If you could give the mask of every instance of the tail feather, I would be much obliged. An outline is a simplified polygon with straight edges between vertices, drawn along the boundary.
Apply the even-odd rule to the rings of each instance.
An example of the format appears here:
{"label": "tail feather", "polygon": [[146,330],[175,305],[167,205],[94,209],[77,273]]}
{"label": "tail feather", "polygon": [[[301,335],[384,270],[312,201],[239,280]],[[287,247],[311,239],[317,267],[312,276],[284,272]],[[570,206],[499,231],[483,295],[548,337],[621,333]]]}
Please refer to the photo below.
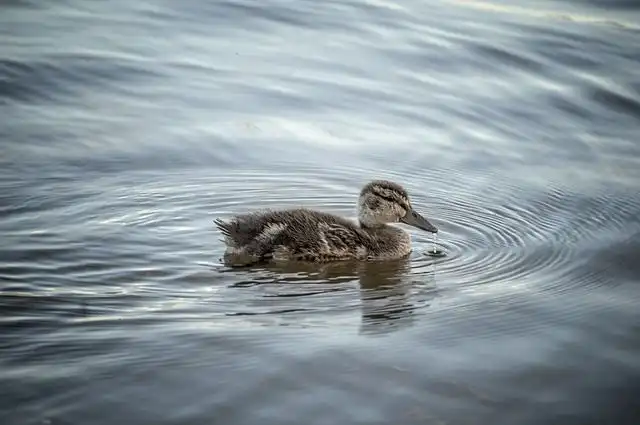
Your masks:
{"label": "tail feather", "polygon": [[253,252],[255,247],[249,246],[245,246],[249,241],[243,242],[244,239],[241,231],[242,221],[235,218],[230,221],[226,222],[220,219],[215,219],[214,223],[225,238],[221,241],[226,244],[232,250],[225,252],[224,259],[225,264],[235,267],[249,266],[263,260],[257,252]]}
{"label": "tail feather", "polygon": [[225,237],[231,237],[232,227],[233,227],[232,223],[227,223],[220,219],[216,219],[215,218],[214,223],[216,226]]}

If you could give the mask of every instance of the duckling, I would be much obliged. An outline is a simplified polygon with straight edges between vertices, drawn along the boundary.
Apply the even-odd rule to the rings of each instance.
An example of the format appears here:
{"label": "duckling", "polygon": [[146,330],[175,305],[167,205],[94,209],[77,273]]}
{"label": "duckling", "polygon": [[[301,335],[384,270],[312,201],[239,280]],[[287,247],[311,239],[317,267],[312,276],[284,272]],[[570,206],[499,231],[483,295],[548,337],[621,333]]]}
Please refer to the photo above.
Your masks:
{"label": "duckling", "polygon": [[284,210],[255,212],[238,215],[227,222],[216,218],[215,225],[223,234],[226,247],[225,260],[244,265],[267,261],[291,261],[326,262],[342,260],[388,260],[406,257],[411,251],[410,235],[401,229],[387,224],[399,222],[436,234],[439,230],[412,207],[407,191],[399,184],[385,180],[374,180],[365,185],[361,190],[358,201],[358,222],[324,212],[300,208]]}

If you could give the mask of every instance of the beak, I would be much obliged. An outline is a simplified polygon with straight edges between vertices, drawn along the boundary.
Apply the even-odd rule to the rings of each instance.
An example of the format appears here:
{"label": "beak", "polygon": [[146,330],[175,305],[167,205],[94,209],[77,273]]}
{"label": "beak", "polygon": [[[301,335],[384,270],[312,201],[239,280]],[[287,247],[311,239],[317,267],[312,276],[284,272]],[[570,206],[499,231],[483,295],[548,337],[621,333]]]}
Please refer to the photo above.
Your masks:
{"label": "beak", "polygon": [[406,224],[431,233],[437,233],[438,229],[433,225],[424,217],[414,210],[409,210],[405,216],[399,221]]}

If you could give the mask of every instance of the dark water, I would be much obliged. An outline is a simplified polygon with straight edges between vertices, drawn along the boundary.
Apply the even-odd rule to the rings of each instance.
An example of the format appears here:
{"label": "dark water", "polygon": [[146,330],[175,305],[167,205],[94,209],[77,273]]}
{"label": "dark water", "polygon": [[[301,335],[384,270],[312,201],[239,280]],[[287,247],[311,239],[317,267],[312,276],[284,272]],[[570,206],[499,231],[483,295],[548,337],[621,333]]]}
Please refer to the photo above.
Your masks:
{"label": "dark water", "polygon": [[[54,424],[574,424],[635,423],[640,385],[640,73],[640,13],[635,1],[513,2],[340,0],[321,2],[307,0],[44,2],[14,0],[0,3],[0,321],[0,412],[3,425]],[[211,220],[256,208],[304,205],[353,217],[358,189],[371,178],[390,178],[408,187],[416,205],[441,229],[439,239],[447,257],[434,259],[422,254],[431,247],[430,235],[412,231],[414,253],[401,262],[229,270],[219,263],[223,248]]]}

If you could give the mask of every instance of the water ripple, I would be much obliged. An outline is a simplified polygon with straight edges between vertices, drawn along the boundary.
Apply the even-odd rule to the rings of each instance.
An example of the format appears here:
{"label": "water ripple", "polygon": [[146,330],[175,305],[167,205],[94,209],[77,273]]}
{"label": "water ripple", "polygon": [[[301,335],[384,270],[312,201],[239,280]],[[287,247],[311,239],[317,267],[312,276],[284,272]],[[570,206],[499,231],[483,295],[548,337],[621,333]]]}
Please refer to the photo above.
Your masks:
{"label": "water ripple", "polygon": [[[608,281],[593,271],[582,258],[586,249],[629,230],[628,225],[639,207],[637,200],[610,193],[586,197],[562,187],[550,188],[545,192],[536,193],[516,182],[475,190],[493,179],[480,174],[473,179],[456,174],[455,170],[436,169],[420,174],[386,173],[365,169],[335,169],[329,174],[313,167],[304,167],[303,174],[289,164],[280,175],[254,170],[250,173],[228,173],[222,178],[217,178],[215,195],[211,199],[210,215],[221,216],[267,207],[282,208],[304,205],[354,217],[358,187],[353,182],[364,182],[363,176],[390,178],[400,182],[407,181],[417,207],[441,227],[439,243],[448,255],[441,259],[431,259],[423,254],[432,247],[431,237],[412,230],[415,249],[404,271],[397,270],[378,282],[382,287],[395,281],[414,282],[419,288],[432,279],[444,291],[454,287],[463,293],[476,290],[491,291],[495,300],[513,298],[513,289],[554,297],[568,291],[590,292],[598,290]],[[236,315],[270,314],[274,311],[288,311],[295,323],[318,312],[353,313],[367,296],[362,287],[363,271],[353,264],[287,270],[261,269],[250,271],[225,270],[225,274],[237,275],[233,284],[225,290],[228,298],[240,303],[229,314]],[[189,185],[189,191],[202,201],[198,192],[207,185]],[[219,257],[224,248],[217,244],[211,248]],[[261,297],[269,299],[268,304],[254,303]],[[504,205],[504,199],[512,199],[512,203]],[[419,187],[430,187],[428,194]]]}
{"label": "water ripple", "polygon": [[7,59],[0,59],[0,99],[4,101],[13,100],[33,102],[43,101],[52,102],[60,102],[63,98],[80,93],[88,88],[95,90],[108,90],[112,92],[124,88],[122,82],[133,83],[148,82],[157,75],[146,66],[122,57],[104,57],[96,55],[81,54],[71,55],[58,54],[50,57],[34,61]]}
{"label": "water ripple", "polygon": [[[640,95],[635,14],[626,0],[616,0],[604,11],[594,0],[509,6],[498,1],[257,1],[179,2],[165,1],[68,2],[3,2],[0,6],[0,150],[0,284],[1,372],[0,409],[7,424],[86,423],[88,418],[139,423],[203,423],[222,412],[232,423],[288,423],[301,416],[317,423],[392,422],[491,423],[517,416],[524,423],[560,422],[576,412],[598,423],[624,422],[591,414],[607,392],[637,375],[638,269],[640,250],[639,146],[636,139]],[[357,194],[364,183],[373,178],[389,178],[407,186],[415,206],[439,227],[438,245],[447,255],[431,258],[432,236],[410,228],[414,251],[401,261],[227,268],[219,260],[224,249],[212,220],[251,210],[305,206],[355,218]],[[325,409],[346,402],[352,409]]]}

